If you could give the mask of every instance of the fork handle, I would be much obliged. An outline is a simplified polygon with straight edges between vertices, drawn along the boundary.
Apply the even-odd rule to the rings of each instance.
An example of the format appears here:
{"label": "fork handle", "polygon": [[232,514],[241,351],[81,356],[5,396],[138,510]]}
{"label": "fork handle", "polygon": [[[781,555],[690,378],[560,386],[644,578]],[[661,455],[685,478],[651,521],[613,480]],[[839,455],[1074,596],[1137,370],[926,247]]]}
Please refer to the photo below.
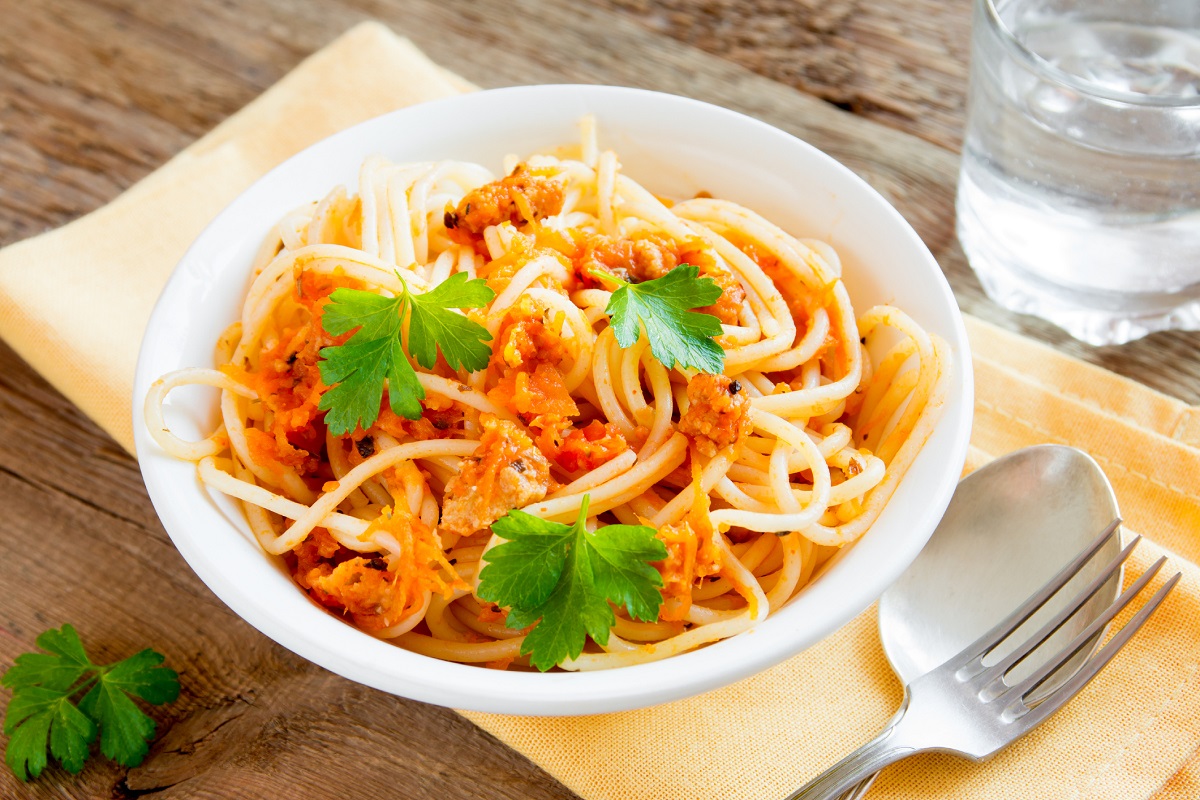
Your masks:
{"label": "fork handle", "polygon": [[928,748],[910,742],[903,724],[907,708],[903,708],[880,734],[838,762],[797,791],[788,796],[785,800],[833,800],[842,796],[848,789],[855,788],[865,778],[871,777],[883,767]]}
{"label": "fork handle", "polygon": [[866,794],[874,783],[880,772],[876,772],[854,785],[839,796],[839,800],[861,800]]}

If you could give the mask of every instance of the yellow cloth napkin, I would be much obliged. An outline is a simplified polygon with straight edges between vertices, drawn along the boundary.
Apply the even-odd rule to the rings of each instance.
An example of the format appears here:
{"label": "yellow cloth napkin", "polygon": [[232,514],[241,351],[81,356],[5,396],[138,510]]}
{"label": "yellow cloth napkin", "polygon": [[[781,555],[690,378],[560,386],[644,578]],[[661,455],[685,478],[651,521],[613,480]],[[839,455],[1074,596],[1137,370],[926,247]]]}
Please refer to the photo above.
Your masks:
{"label": "yellow cloth napkin", "polygon": [[[1191,563],[1200,559],[1200,410],[983,323],[968,319],[976,366],[977,398],[972,463],[1033,443],[1056,442],[1077,445],[1095,456],[1113,481],[1128,524],[1155,540],[1139,548],[1134,575],[1162,551],[1178,553],[1171,561],[1186,577],[1153,621],[1088,689],[1049,722],[984,766],[940,756],[919,757],[885,771],[871,797],[1098,798],[1194,797],[1200,783],[1200,571]],[[131,383],[144,322],[163,283],[189,243],[215,214],[254,179],[301,148],[345,126],[398,107],[472,88],[378,24],[361,24],[302,64],[268,92],[109,205],[59,230],[0,250],[0,336],[124,446],[131,450]],[[585,798],[773,798],[782,796],[876,732],[897,707],[902,693],[883,655],[870,611],[807,652],[758,676],[704,696],[646,710],[596,717],[538,719],[471,714],[467,717],[524,753]]]}

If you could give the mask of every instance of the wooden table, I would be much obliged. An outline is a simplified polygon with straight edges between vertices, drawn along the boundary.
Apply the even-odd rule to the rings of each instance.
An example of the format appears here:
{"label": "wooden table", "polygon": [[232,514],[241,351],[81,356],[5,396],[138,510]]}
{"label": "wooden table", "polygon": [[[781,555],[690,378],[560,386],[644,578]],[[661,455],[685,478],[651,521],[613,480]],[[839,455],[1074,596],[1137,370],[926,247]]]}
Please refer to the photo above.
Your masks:
{"label": "wooden table", "polygon": [[[540,0],[309,0],[142,3],[133,0],[0,0],[0,246],[60,225],[104,204],[260,93],[307,55],[359,20],[377,18],[410,37],[435,59],[483,87],[549,82],[594,82],[641,86],[695,97],[747,112],[803,137],[858,171],[902,211],[937,256],[964,310],[1192,402],[1200,401],[1200,334],[1160,334],[1122,348],[1086,348],[1042,322],[1005,313],[985,299],[954,238],[953,205],[969,49],[970,0],[587,0],[561,4]],[[557,798],[573,796],[540,770],[450,711],[392,697],[338,678],[276,646],[233,615],[196,578],[171,545],[151,508],[134,461],[0,342],[0,584],[6,592],[0,616],[0,669],[6,668],[42,629],[71,621],[100,656],[118,658],[151,645],[184,673],[182,698],[157,716],[161,733],[144,765],[128,771],[96,758],[77,779],[54,767],[29,787],[0,767],[0,797],[282,797]]]}

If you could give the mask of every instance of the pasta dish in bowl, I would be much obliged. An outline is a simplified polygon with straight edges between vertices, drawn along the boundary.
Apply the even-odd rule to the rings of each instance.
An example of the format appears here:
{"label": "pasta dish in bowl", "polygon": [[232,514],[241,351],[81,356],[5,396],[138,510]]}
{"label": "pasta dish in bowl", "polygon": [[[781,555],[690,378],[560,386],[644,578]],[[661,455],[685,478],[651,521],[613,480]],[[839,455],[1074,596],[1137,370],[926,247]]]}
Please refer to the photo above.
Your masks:
{"label": "pasta dish in bowl", "polygon": [[[139,367],[139,452],[156,507],[188,562],[233,609],[281,643],[336,671],[396,693],[459,707],[525,713],[591,713],[659,702],[728,682],[798,651],[862,610],[903,570],[931,532],[961,470],[969,424],[969,359],[953,300],[926,250],[885,202],[827,157],[760,123],[681,98],[600,87],[533,87],[484,93],[395,113],[327,139],[271,173],[219,217],[185,258],[155,311]],[[495,131],[436,146],[458,113],[498,117]],[[759,162],[740,154],[757,137],[797,166]],[[825,194],[838,213],[816,220],[791,194]],[[167,312],[173,301],[203,304],[202,322]],[[157,338],[173,328],[193,350],[170,353]],[[713,118],[745,141],[720,144]],[[180,489],[193,492],[188,519],[177,511]],[[870,263],[872,249],[887,253],[888,264]]]}

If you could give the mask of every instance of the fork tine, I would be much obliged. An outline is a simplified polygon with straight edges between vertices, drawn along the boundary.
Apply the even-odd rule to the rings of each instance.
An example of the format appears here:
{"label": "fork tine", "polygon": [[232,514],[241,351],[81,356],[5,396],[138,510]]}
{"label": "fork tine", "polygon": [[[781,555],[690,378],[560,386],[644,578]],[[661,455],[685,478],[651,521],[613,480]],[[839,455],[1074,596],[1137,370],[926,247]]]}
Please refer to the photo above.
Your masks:
{"label": "fork tine", "polygon": [[1077,613],[1114,574],[1118,571],[1141,540],[1140,534],[1134,538],[1108,565],[1104,570],[1073,598],[1069,605],[1065,606],[1017,648],[995,664],[986,668],[985,675],[1003,675],[1051,636],[1071,617]]}
{"label": "fork tine", "polygon": [[1045,663],[1025,679],[1013,685],[1011,689],[1004,693],[1010,696],[1024,696],[1034,689],[1065,662],[1071,658],[1091,640],[1093,636],[1105,626],[1130,603],[1137,594],[1150,582],[1168,559],[1163,555],[1153,564],[1101,614],[1082,630],[1074,639],[1055,654],[1048,657]]}
{"label": "fork tine", "polygon": [[1006,618],[954,657],[953,662],[956,669],[964,667],[987,654],[1000,642],[1006,638],[1040,608],[1046,600],[1062,588],[1101,547],[1121,524],[1121,518],[1113,520],[1095,540],[1069,563],[1065,566],[1044,586],[1036,592]]}
{"label": "fork tine", "polygon": [[1038,705],[1015,722],[1022,727],[1022,735],[1043,721],[1072,698],[1103,669],[1157,609],[1182,577],[1182,573],[1176,572],[1151,598],[1098,652],[1081,667],[1079,671]]}

